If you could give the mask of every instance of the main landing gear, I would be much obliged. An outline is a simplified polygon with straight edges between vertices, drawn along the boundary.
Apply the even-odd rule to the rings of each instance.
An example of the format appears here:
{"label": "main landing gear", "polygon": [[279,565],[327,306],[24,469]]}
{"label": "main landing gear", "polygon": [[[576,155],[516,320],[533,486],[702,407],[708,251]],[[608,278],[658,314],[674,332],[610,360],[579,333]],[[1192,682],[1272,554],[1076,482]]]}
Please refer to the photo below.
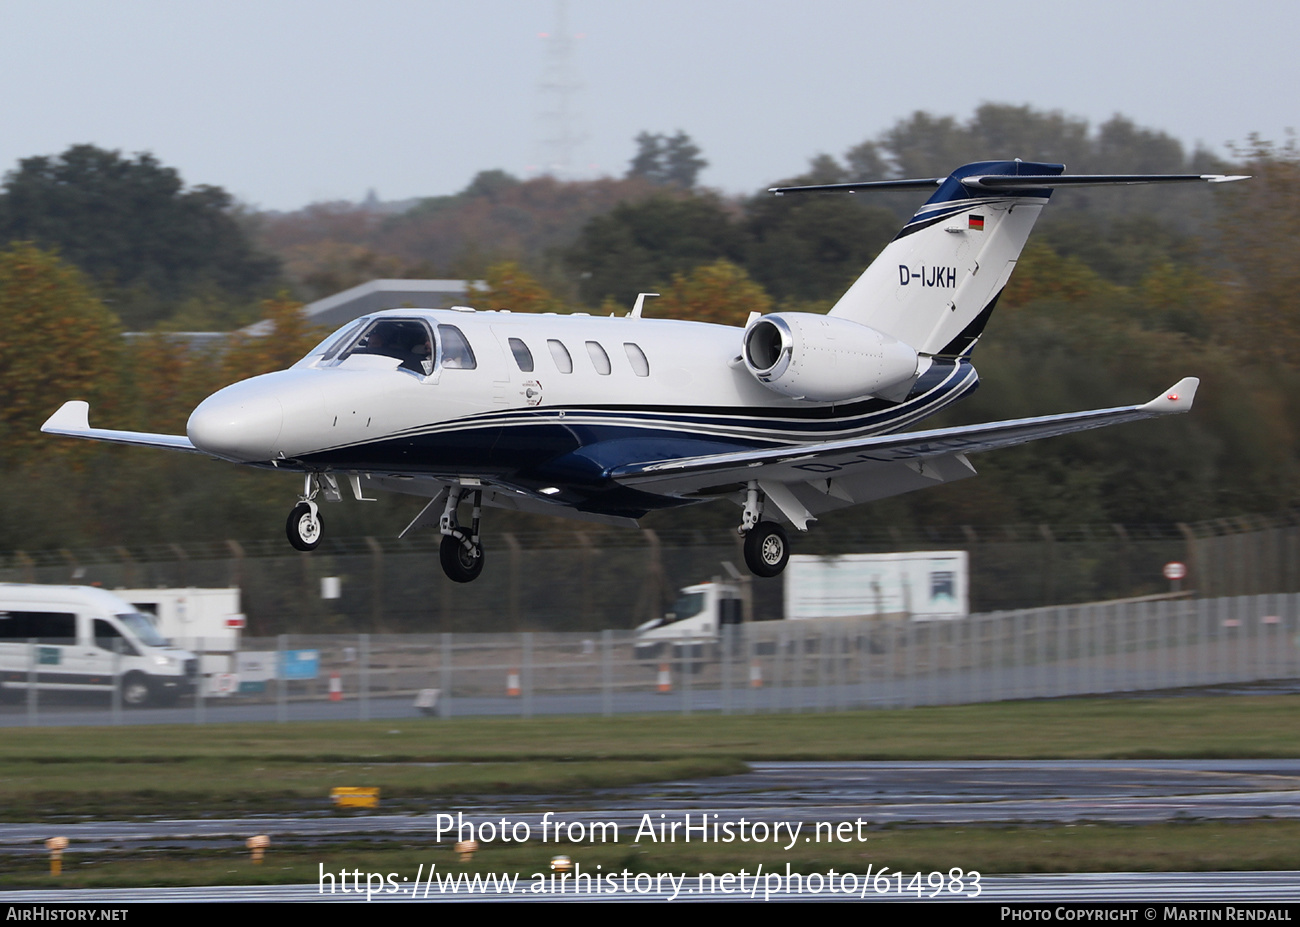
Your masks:
{"label": "main landing gear", "polygon": [[453,486],[448,489],[447,501],[440,522],[440,530],[443,536],[440,548],[440,562],[445,575],[454,582],[469,583],[479,577],[484,565],[484,553],[479,534],[482,490],[473,490],[471,525],[469,532],[465,532],[458,522],[457,511],[466,490],[459,486]]}
{"label": "main landing gear", "polygon": [[764,578],[776,577],[785,569],[789,558],[789,542],[785,531],[778,522],[761,520],[763,509],[763,501],[756,481],[749,481],[745,506],[739,531],[744,537],[744,553],[746,565],[754,575]]}

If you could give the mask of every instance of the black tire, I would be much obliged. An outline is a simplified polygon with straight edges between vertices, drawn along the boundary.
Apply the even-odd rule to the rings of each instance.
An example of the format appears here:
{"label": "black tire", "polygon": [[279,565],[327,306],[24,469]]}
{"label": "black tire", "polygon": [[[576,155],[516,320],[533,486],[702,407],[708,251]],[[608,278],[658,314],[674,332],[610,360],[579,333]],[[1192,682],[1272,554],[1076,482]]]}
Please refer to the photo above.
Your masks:
{"label": "black tire", "polygon": [[764,521],[754,526],[745,537],[744,551],[746,564],[754,575],[765,578],[775,577],[785,569],[789,558],[789,543],[784,529],[776,522]]}
{"label": "black tire", "polygon": [[121,699],[123,704],[131,708],[142,708],[152,703],[154,696],[152,687],[148,679],[142,672],[129,672],[121,681]]}
{"label": "black tire", "polygon": [[319,545],[323,532],[323,519],[318,512],[312,518],[312,507],[302,501],[294,507],[286,521],[286,534],[291,545],[299,551],[312,551]]}
{"label": "black tire", "polygon": [[442,540],[440,547],[440,560],[442,568],[447,577],[456,583],[468,583],[473,581],[482,573],[485,557],[481,544],[476,547],[477,556],[472,556],[460,539],[447,534]]}

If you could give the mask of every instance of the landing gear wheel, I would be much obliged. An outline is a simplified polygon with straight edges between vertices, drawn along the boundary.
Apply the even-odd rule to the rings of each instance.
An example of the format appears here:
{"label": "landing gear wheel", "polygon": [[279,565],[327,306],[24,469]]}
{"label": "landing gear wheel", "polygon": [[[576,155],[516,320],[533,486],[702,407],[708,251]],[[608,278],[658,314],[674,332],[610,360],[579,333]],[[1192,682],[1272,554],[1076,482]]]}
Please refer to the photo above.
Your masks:
{"label": "landing gear wheel", "polygon": [[322,519],[315,507],[306,502],[299,502],[291,512],[286,523],[286,533],[291,546],[300,551],[312,551],[319,545],[322,535]]}
{"label": "landing gear wheel", "polygon": [[447,534],[442,539],[440,547],[440,560],[443,571],[452,582],[469,583],[476,579],[482,571],[484,563],[484,552],[481,544],[475,546],[473,551],[467,550],[461,539]]}
{"label": "landing gear wheel", "polygon": [[768,578],[778,576],[785,568],[789,558],[789,544],[785,531],[779,524],[769,521],[763,521],[754,526],[746,535],[744,545],[745,563],[753,574],[760,577]]}

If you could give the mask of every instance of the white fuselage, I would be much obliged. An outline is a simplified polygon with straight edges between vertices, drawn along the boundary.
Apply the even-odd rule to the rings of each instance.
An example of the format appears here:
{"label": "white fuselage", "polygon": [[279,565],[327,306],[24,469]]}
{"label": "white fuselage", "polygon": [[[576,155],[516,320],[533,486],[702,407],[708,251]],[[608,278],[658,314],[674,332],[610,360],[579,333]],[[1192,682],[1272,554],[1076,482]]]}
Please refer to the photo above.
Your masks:
{"label": "white fuselage", "polygon": [[[666,460],[736,449],[788,445],[897,430],[925,417],[973,388],[977,378],[967,362],[931,366],[903,402],[866,398],[837,403],[816,403],[779,396],[757,380],[739,360],[743,329],[715,324],[643,318],[411,309],[379,312],[346,327],[289,369],[236,383],[206,399],[189,418],[188,436],[198,449],[228,460],[296,469],[453,479],[482,477],[530,491],[555,482],[599,484],[607,467],[633,460]],[[383,320],[424,325],[434,334],[433,359],[420,363],[337,346]],[[448,353],[452,326],[472,350],[472,368]],[[614,503],[617,512],[655,505]]]}

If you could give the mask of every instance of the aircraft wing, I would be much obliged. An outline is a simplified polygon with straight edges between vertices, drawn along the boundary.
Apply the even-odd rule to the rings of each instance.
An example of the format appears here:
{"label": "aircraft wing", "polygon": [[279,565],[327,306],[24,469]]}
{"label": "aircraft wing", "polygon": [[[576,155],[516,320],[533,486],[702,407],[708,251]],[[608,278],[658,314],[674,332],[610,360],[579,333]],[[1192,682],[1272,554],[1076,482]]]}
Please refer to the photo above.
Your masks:
{"label": "aircraft wing", "polygon": [[763,449],[674,460],[627,464],[611,471],[610,476],[619,483],[650,492],[687,497],[718,496],[734,490],[738,484],[757,479],[768,498],[801,530],[820,512],[975,475],[966,454],[1013,446],[1044,438],[1190,410],[1200,380],[1187,377],[1146,404],[907,433],[881,435],[809,445]]}
{"label": "aircraft wing", "polygon": [[45,433],[129,445],[165,448],[203,454],[185,435],[173,435],[91,428],[88,421],[89,405],[86,401],[67,401],[40,428]]}

